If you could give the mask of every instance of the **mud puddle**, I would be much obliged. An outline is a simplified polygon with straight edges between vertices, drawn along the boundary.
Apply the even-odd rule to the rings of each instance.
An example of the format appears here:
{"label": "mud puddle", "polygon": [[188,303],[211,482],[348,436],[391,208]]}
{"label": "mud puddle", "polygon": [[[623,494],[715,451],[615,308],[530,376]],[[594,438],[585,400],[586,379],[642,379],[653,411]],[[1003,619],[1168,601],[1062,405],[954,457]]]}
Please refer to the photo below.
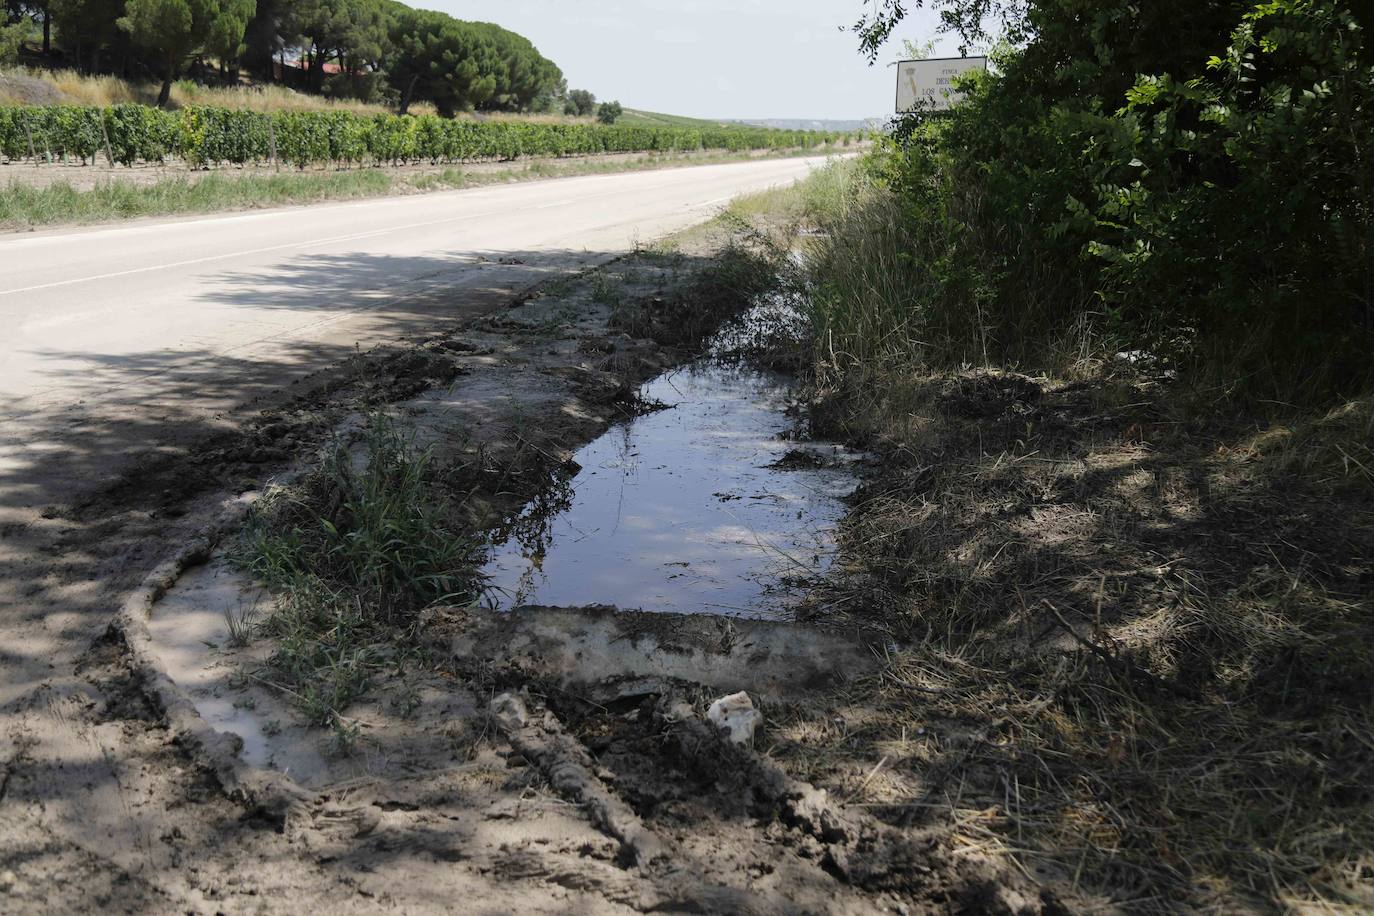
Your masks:
{"label": "mud puddle", "polygon": [[[543,308],[561,310],[556,337],[525,302],[507,314],[533,326],[475,331],[437,352],[472,372],[396,408],[395,415],[435,457],[437,476],[471,474],[481,488],[473,504],[533,492],[536,496],[490,552],[491,608],[434,608],[425,616],[423,650],[440,663],[379,668],[365,696],[327,720],[300,708],[305,698],[273,668],[273,598],[230,560],[234,543],[220,544],[200,566],[192,566],[150,610],[147,623],[157,666],[182,688],[212,729],[239,737],[239,760],[315,787],[412,766],[445,766],[482,720],[465,664],[478,658],[480,680],[499,668],[515,682],[534,680],[580,690],[605,680],[694,684],[718,694],[744,690],[763,700],[820,691],[869,670],[874,653],[851,633],[845,641],[784,623],[790,605],[831,563],[834,530],[856,481],[853,452],[800,437],[788,376],[732,362],[756,331],[775,331],[780,322],[760,319],[765,305],[724,328],[706,357],[669,372],[652,342],[606,332],[612,309],[589,295],[566,290]],[[550,489],[543,462],[536,462],[529,489],[511,481],[529,470],[514,443],[556,461],[561,483]],[[587,363],[606,353],[640,360],[621,377]],[[628,419],[623,404],[630,392],[654,408]],[[501,515],[494,509],[467,522],[480,531]],[[589,442],[571,453],[561,443]],[[616,407],[602,403],[613,387]]]}
{"label": "mud puddle", "polygon": [[323,755],[313,746],[319,736],[297,722],[288,703],[246,673],[260,667],[265,657],[263,645],[255,650],[246,643],[245,633],[272,603],[272,595],[236,571],[227,557],[219,554],[206,563],[186,570],[147,621],[152,651],[161,669],[187,693],[201,716],[213,729],[239,737],[239,757],[252,766],[278,770],[307,785],[323,780],[329,770]]}
{"label": "mud puddle", "polygon": [[853,454],[832,443],[797,440],[797,421],[788,414],[790,386],[787,376],[729,364],[714,355],[663,374],[640,387],[639,399],[660,408],[615,425],[572,457],[580,469],[566,484],[560,499],[538,501],[518,519],[507,539],[494,547],[483,571],[489,578],[489,600],[500,609],[532,604],[567,607],[606,603],[624,609],[778,619],[807,583],[827,571],[834,549],[833,531],[844,512],[843,498],[854,490]]}

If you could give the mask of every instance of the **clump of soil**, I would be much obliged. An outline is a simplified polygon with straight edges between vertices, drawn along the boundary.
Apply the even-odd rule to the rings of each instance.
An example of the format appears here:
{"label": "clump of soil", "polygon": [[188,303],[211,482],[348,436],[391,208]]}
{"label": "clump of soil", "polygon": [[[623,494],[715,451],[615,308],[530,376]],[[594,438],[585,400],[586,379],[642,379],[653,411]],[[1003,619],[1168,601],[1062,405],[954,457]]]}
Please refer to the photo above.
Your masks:
{"label": "clump of soil", "polygon": [[[780,261],[779,254],[762,235],[752,234],[726,248],[719,254],[712,270],[699,272],[660,294],[618,304],[611,318],[611,326],[635,338],[649,338],[663,345],[697,351],[726,319],[739,315],[760,295],[776,284]],[[667,261],[672,264],[673,256],[668,254]]]}

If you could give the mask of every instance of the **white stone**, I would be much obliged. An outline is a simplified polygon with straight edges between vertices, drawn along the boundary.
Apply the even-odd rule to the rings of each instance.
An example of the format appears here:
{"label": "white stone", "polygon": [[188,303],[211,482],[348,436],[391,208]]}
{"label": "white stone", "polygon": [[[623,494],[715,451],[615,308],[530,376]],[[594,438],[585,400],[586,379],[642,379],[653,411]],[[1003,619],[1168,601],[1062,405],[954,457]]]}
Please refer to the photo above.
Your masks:
{"label": "white stone", "polygon": [[752,743],[755,732],[763,718],[760,712],[755,709],[751,699],[745,691],[715,699],[707,711],[707,720],[718,727],[728,731],[730,741],[739,744]]}

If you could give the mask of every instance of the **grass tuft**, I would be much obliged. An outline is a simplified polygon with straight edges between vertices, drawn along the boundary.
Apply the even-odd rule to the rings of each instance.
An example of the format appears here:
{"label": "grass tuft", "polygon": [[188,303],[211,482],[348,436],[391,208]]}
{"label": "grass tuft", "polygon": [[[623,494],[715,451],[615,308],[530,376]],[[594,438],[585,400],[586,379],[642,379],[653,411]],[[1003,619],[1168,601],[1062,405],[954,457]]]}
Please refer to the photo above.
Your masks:
{"label": "grass tuft", "polygon": [[417,451],[384,416],[372,418],[361,452],[336,443],[319,469],[291,493],[268,499],[244,534],[235,556],[238,564],[274,590],[277,605],[261,626],[279,642],[269,665],[296,698],[304,714],[317,724],[335,726],[348,706],[368,690],[377,672],[398,658],[414,630],[419,610],[438,602],[468,603],[477,599],[480,585],[476,571],[478,544],[450,528],[431,481],[428,453]]}

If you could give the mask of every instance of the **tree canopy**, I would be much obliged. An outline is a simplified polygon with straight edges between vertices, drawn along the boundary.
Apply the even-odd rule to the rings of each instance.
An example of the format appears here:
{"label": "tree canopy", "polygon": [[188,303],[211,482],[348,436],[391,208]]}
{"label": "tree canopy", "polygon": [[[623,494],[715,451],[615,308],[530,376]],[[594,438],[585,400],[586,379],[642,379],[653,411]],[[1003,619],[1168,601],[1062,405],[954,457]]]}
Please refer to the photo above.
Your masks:
{"label": "tree canopy", "polygon": [[[236,71],[241,63],[264,79],[281,78],[302,90],[368,98],[388,93],[404,111],[413,101],[429,101],[445,115],[464,110],[545,111],[564,106],[568,88],[559,68],[541,54],[528,39],[492,23],[462,21],[442,12],[415,9],[393,0],[6,0],[6,22],[43,24],[45,32],[56,27],[57,52],[88,72],[110,67],[129,75],[147,73],[162,79],[161,101],[166,102],[172,81],[191,63]],[[589,115],[594,107],[589,92],[587,102],[573,107]]]}
{"label": "tree canopy", "polygon": [[411,102],[422,99],[432,102],[441,113],[450,114],[460,110],[547,110],[564,85],[560,69],[541,55],[527,39],[493,24],[465,22],[442,13],[411,9],[399,3],[390,3],[389,51],[384,66],[392,85],[399,94],[401,111],[406,110]]}
{"label": "tree canopy", "polygon": [[172,82],[189,56],[214,44],[238,46],[242,27],[254,13],[254,0],[126,0],[124,15],[117,19],[118,26],[128,34],[134,45],[152,55],[163,67],[163,81],[158,101],[161,106],[167,102]]}
{"label": "tree canopy", "polygon": [[594,113],[596,106],[596,96],[586,89],[575,89],[567,92],[564,113],[581,116],[588,116]]}

